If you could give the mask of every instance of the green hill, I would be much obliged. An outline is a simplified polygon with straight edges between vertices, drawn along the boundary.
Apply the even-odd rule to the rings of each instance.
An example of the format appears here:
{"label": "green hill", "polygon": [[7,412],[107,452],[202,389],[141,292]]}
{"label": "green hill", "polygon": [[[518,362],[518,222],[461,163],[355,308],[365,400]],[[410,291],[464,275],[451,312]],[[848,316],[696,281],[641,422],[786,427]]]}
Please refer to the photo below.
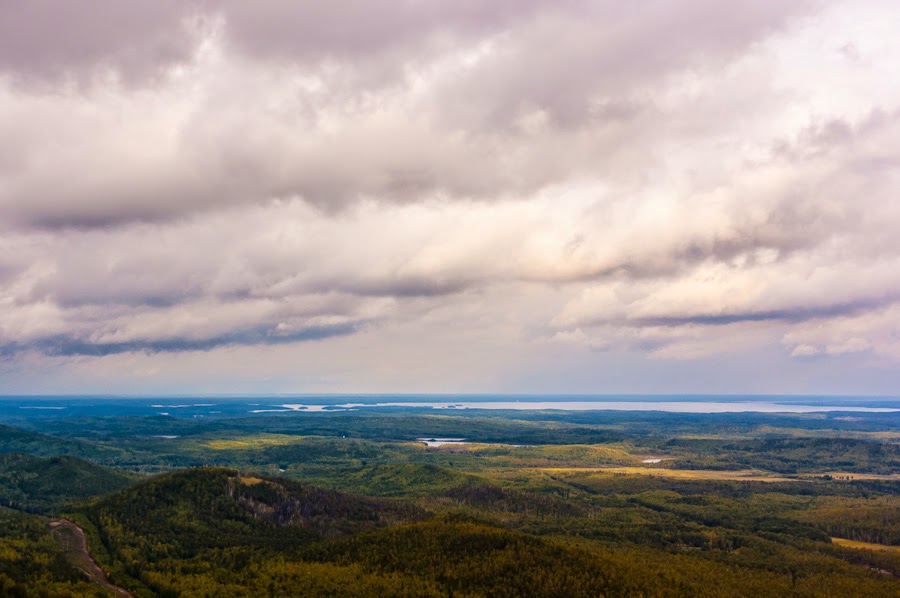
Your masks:
{"label": "green hill", "polygon": [[[423,522],[374,531],[311,548],[307,557],[345,565],[360,564],[367,570],[382,573],[401,573],[438,581],[447,595],[506,596],[600,596],[620,593],[630,584],[627,580],[632,568],[608,558],[601,559],[594,553],[514,531],[489,525],[463,517],[447,516]],[[637,586],[647,586],[640,576],[635,579]]]}
{"label": "green hill", "polygon": [[125,452],[119,448],[91,442],[79,439],[54,436],[4,425],[0,425],[0,453],[21,453],[44,457],[66,455],[109,465],[117,462]]}
{"label": "green hill", "polygon": [[445,495],[460,505],[490,512],[516,513],[544,517],[577,517],[585,514],[584,509],[575,504],[556,497],[530,492],[507,488],[503,488],[488,484],[466,485],[452,488]]}
{"label": "green hill", "polygon": [[[218,595],[230,595],[235,589],[253,586],[246,576],[255,577],[262,569],[275,567],[280,575],[301,575],[317,591],[332,591],[342,596],[352,588],[368,588],[360,591],[381,593],[394,583],[375,575],[360,581],[360,569],[314,564],[284,566],[283,557],[310,543],[424,518],[428,514],[410,503],[348,494],[289,480],[241,475],[235,469],[201,468],[174,472],[154,477],[104,497],[73,515],[91,536],[91,551],[115,583],[137,589],[151,589],[154,593],[181,592],[190,583],[213,588]],[[206,579],[206,573],[217,579],[228,578],[224,586]],[[414,584],[408,595],[423,595],[421,586]],[[197,579],[182,574],[186,563]],[[253,572],[244,570],[252,564]]]}
{"label": "green hill", "polygon": [[135,482],[139,478],[132,474],[90,463],[74,457],[62,456],[45,458],[19,453],[0,454],[0,505],[29,512],[51,512],[68,502],[81,500],[118,490]]}
{"label": "green hill", "polygon": [[99,598],[107,595],[83,576],[68,560],[47,532],[47,521],[42,517],[19,512],[0,507],[0,596],[21,597],[33,596],[48,597],[95,596]]}
{"label": "green hill", "polygon": [[122,531],[117,541],[150,555],[166,555],[193,556],[205,550],[233,546],[266,547],[282,547],[313,539],[338,536],[404,521],[420,520],[425,514],[421,509],[405,503],[347,494],[285,479],[242,476],[235,470],[220,468],[205,468],[179,471],[154,477],[103,498],[87,509],[87,515],[100,529],[114,528]]}
{"label": "green hill", "polygon": [[[356,579],[362,586],[342,585],[347,595],[366,595],[376,586],[383,595],[602,595],[626,583],[620,565],[583,550],[454,515],[428,519],[428,514],[411,503],[342,493],[288,480],[241,475],[235,470],[217,468],[186,470],[155,477],[100,499],[83,513],[100,542],[95,543],[116,583],[159,593],[199,593],[201,588],[221,593],[256,587],[264,588],[260,571],[278,572],[274,576],[285,581],[281,592],[303,595],[302,587],[323,589],[324,579]],[[460,482],[441,468],[401,467],[390,475],[391,481]],[[522,502],[528,495],[482,487],[469,491],[458,487],[452,494],[462,500]],[[290,576],[291,572],[302,571],[303,582]]]}
{"label": "green hill", "polygon": [[[315,596],[600,596],[893,595],[898,586],[892,578],[837,559],[830,544],[769,526],[757,534],[742,520],[730,524],[718,514],[718,501],[684,499],[673,491],[646,492],[638,499],[597,496],[601,504],[621,504],[616,509],[570,505],[561,499],[487,484],[464,484],[406,501],[349,494],[282,479],[244,475],[233,469],[205,468],[179,471],[150,478],[97,500],[72,516],[89,533],[91,553],[117,584],[145,596],[268,595]],[[385,480],[390,483],[417,482],[426,490],[457,479],[440,469],[399,466]],[[641,541],[646,527],[680,537],[679,542],[645,544]],[[595,543],[588,538],[612,525],[616,530],[617,542]],[[539,526],[514,527],[540,517]],[[444,514],[432,517],[418,504]],[[691,540],[708,540],[692,549]],[[478,519],[458,512],[475,512]],[[712,541],[729,546],[713,548]],[[525,533],[540,528],[544,534]]]}
{"label": "green hill", "polygon": [[483,482],[479,477],[447,468],[429,464],[415,464],[405,463],[370,466],[344,476],[336,481],[341,489],[378,496],[412,497],[437,494],[458,486]]}

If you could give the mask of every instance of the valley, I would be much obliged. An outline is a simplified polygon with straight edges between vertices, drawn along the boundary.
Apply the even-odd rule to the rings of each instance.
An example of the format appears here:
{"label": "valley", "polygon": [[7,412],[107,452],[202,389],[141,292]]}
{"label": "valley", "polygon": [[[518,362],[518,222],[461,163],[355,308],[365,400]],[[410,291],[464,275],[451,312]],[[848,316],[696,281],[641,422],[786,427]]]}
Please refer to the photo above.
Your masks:
{"label": "valley", "polygon": [[[532,412],[487,411],[434,414],[396,408],[390,412],[296,413],[212,417],[43,415],[7,421],[0,433],[0,502],[6,527],[0,542],[0,586],[24,595],[83,596],[114,596],[117,588],[134,596],[637,596],[900,596],[900,450],[890,432],[899,428],[896,414],[857,412],[851,421],[836,414],[661,414],[650,412]],[[104,575],[87,574],[86,554],[72,556],[77,529],[83,530],[87,550]]]}

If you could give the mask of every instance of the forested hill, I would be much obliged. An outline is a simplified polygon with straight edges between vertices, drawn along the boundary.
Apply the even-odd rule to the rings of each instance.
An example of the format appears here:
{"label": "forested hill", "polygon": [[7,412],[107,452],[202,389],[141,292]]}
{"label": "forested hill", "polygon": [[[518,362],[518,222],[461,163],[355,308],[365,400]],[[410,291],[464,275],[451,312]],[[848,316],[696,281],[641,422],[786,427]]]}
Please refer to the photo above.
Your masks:
{"label": "forested hill", "polygon": [[[647,575],[642,565],[500,527],[465,515],[433,515],[408,502],[346,494],[280,479],[245,476],[232,469],[212,468],[187,470],[155,477],[104,498],[82,512],[78,518],[99,540],[93,550],[117,584],[159,595],[207,591],[224,595],[256,589],[275,595],[313,595],[332,592],[336,595],[435,596],[586,596],[640,594],[666,595],[671,576]],[[688,582],[679,575],[678,588]],[[502,493],[505,500],[514,494]]]}
{"label": "forested hill", "polygon": [[122,471],[96,465],[74,457],[64,456],[43,458],[19,453],[0,454],[0,505],[28,512],[48,512],[57,510],[66,503],[85,499],[118,490],[135,482],[139,477]]}
{"label": "forested hill", "polygon": [[67,455],[105,464],[113,464],[125,451],[119,448],[92,442],[80,439],[55,436],[4,425],[0,425],[0,453],[21,453],[46,457],[50,456]]}
{"label": "forested hill", "polygon": [[[598,486],[577,502],[494,486],[466,484],[434,495],[403,500],[367,497],[318,488],[308,484],[218,468],[198,468],[156,476],[105,497],[71,515],[89,533],[92,553],[114,582],[141,596],[213,595],[368,596],[710,596],[787,595],[810,596],[848,595],[875,596],[900,595],[898,585],[889,575],[874,573],[836,558],[827,537],[807,525],[765,516],[767,498],[746,503],[763,510],[746,514],[731,498],[723,501],[662,490],[667,482],[657,478],[658,489],[623,495],[621,486],[630,478],[611,477],[608,491]],[[617,537],[615,542],[592,543],[590,537]]]}
{"label": "forested hill", "polygon": [[208,549],[241,546],[283,548],[314,539],[338,536],[401,522],[423,519],[427,513],[411,503],[346,494],[284,479],[245,476],[227,468],[199,468],[160,475],[103,498],[84,512],[90,520],[103,529],[118,530],[117,543],[127,545],[151,559],[168,555],[191,558]]}

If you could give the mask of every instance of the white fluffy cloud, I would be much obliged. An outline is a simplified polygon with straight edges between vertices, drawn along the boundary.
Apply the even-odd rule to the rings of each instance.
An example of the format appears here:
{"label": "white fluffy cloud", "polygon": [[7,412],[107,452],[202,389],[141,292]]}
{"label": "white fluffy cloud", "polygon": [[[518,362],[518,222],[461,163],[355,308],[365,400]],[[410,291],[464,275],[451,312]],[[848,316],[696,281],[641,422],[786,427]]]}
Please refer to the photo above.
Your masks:
{"label": "white fluffy cloud", "polygon": [[[897,17],[888,2],[658,2],[636,7],[598,0],[506,2],[147,2],[94,4],[73,14],[67,2],[0,3],[0,108],[0,347],[6,372],[17,372],[15,388],[42,388],[35,373],[46,367],[93,380],[115,376],[103,365],[126,360],[164,378],[184,380],[170,353],[228,371],[248,347],[266,351],[268,361],[240,375],[274,378],[273,389],[325,389],[404,388],[396,360],[412,364],[409,389],[529,389],[535,370],[569,390],[605,390],[599,372],[625,358],[636,377],[642,368],[660,372],[658,391],[673,377],[670,361],[699,367],[731,354],[782,364],[786,387],[827,391],[798,372],[826,359],[843,366],[845,388],[874,368],[895,373],[898,361],[896,314],[900,301],[900,207],[896,195],[900,149],[900,96],[891,82],[898,56]],[[681,390],[718,389],[699,380],[679,382]],[[755,375],[747,368],[734,383],[750,388]]]}

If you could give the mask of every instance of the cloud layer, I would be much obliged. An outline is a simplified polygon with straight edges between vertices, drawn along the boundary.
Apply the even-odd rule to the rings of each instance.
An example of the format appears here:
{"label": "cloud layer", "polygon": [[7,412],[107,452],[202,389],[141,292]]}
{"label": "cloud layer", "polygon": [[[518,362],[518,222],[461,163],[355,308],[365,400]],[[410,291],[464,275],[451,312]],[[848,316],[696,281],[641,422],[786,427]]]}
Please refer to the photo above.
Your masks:
{"label": "cloud layer", "polygon": [[[759,389],[753,364],[734,372],[734,390],[827,392],[832,387],[808,378],[822,361],[839,373],[843,391],[889,392],[900,379],[900,201],[900,95],[891,83],[900,48],[893,35],[900,23],[889,3],[659,1],[632,6],[610,1],[394,2],[171,1],[96,2],[76,10],[62,0],[0,1],[0,354],[10,390],[40,390],[47,373],[112,390],[129,386],[120,364],[192,388],[226,390],[245,348],[265,352],[268,363],[246,366],[245,380],[270,378],[273,390],[529,390],[538,371],[543,390],[604,392],[603,372],[624,360],[635,381],[657,371],[659,384],[634,390],[712,390],[702,379],[672,381],[674,366],[697,371],[728,356],[778,365],[783,380]],[[194,386],[167,356],[176,354],[223,373],[221,385]]]}

